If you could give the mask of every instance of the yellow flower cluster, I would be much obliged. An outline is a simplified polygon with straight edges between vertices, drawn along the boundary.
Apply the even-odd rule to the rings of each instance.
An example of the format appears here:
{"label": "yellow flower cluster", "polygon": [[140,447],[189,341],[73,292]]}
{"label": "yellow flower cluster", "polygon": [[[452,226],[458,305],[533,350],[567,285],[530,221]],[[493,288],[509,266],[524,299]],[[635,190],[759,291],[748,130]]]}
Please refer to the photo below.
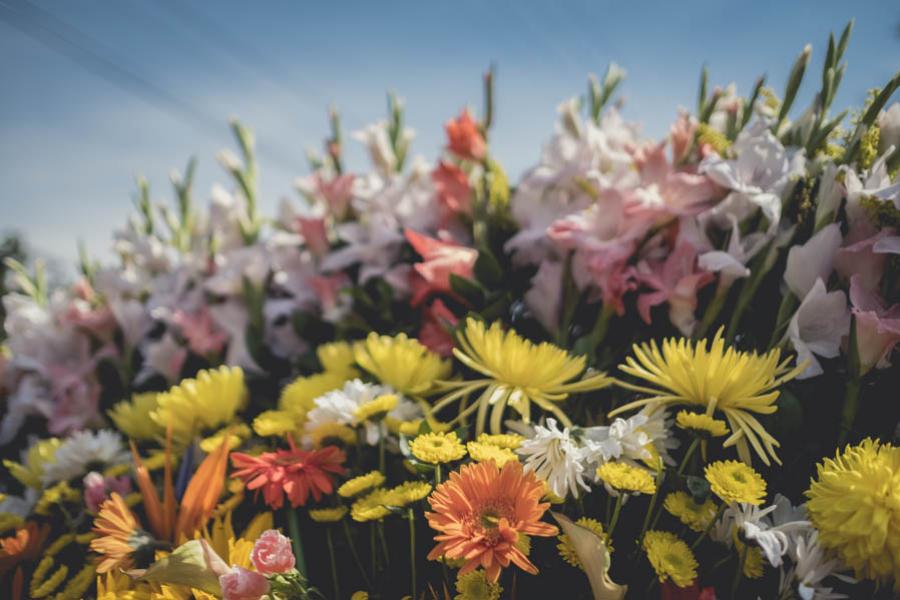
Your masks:
{"label": "yellow flower cluster", "polygon": [[715,517],[716,513],[716,504],[708,497],[702,504],[698,504],[690,495],[682,491],[676,491],[667,495],[663,505],[667,511],[692,530],[698,532],[705,531]]}
{"label": "yellow flower cluster", "polygon": [[414,457],[420,461],[431,464],[442,464],[458,460],[466,456],[466,449],[460,441],[455,432],[443,433],[431,432],[417,436],[408,446]]}
{"label": "yellow flower cluster", "polygon": [[630,493],[654,494],[656,490],[656,483],[652,475],[645,469],[622,462],[606,462],[596,469],[596,474],[598,478],[610,487],[619,492]]}
{"label": "yellow flower cluster", "polygon": [[686,543],[670,532],[650,530],[644,536],[642,544],[648,559],[661,582],[671,579],[675,585],[682,588],[690,585],[696,580],[698,564],[691,550]]}
{"label": "yellow flower cluster", "polygon": [[746,503],[756,505],[761,505],[766,496],[766,483],[762,476],[745,464],[738,461],[730,460],[726,461],[717,461],[705,466],[705,476],[713,493],[726,503]]}

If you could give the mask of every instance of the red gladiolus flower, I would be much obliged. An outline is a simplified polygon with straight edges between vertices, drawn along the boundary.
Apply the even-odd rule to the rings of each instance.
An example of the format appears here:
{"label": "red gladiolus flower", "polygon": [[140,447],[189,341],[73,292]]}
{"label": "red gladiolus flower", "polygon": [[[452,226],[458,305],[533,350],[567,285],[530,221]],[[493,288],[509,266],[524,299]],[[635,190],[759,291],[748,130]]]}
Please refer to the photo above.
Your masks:
{"label": "red gladiolus flower", "polygon": [[346,459],[344,452],[333,446],[327,446],[318,450],[307,451],[295,448],[263,453],[257,457],[242,453],[233,453],[231,459],[236,470],[231,475],[245,481],[248,490],[257,490],[262,489],[265,502],[271,509],[281,508],[286,494],[293,508],[305,505],[310,495],[318,502],[322,496],[333,493],[333,476],[345,474],[345,468],[341,465]]}
{"label": "red gladiolus flower", "polygon": [[464,110],[461,115],[454,120],[449,121],[444,125],[448,139],[448,149],[460,158],[479,162],[485,158],[487,150],[485,141],[475,121],[471,116],[468,110]]}
{"label": "red gladiolus flower", "polygon": [[415,274],[411,282],[412,290],[411,306],[415,307],[421,305],[432,293],[451,293],[450,274],[465,278],[473,279],[473,269],[478,256],[477,250],[451,242],[443,241],[425,236],[409,229],[405,229],[405,236],[416,252],[422,256],[424,262],[416,263],[413,267]]}

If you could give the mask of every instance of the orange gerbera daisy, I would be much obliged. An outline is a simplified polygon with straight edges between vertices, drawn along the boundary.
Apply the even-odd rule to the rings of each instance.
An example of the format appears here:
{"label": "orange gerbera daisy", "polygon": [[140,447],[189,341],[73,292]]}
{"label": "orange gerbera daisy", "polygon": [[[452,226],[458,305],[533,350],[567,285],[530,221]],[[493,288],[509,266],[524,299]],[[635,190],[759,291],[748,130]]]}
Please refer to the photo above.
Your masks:
{"label": "orange gerbera daisy", "polygon": [[439,485],[429,499],[433,512],[425,513],[430,526],[440,533],[434,537],[438,544],[427,557],[432,560],[442,558],[466,560],[459,574],[464,575],[482,566],[489,581],[496,582],[502,570],[512,562],[530,574],[537,574],[537,569],[517,545],[520,535],[539,536],[554,536],[558,534],[557,527],[540,521],[550,504],[540,502],[544,492],[544,484],[531,472],[524,473],[521,463],[509,460],[501,469],[492,460],[464,466],[457,472],[451,473],[449,480]]}
{"label": "orange gerbera daisy", "polygon": [[46,524],[39,526],[32,520],[17,529],[14,535],[0,539],[0,577],[22,561],[31,561],[37,558],[51,528]]}
{"label": "orange gerbera daisy", "polygon": [[104,501],[94,521],[93,531],[99,536],[91,540],[90,548],[103,557],[96,569],[97,573],[105,573],[117,568],[128,569],[134,566],[133,554],[153,541],[152,537],[140,529],[137,520],[121,496],[114,492]]}

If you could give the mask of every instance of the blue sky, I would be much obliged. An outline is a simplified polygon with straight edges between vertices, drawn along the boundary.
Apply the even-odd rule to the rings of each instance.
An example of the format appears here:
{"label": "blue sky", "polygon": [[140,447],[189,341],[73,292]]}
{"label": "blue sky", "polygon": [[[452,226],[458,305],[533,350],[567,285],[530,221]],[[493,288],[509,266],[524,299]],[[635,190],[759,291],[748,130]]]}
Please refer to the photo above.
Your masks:
{"label": "blue sky", "polygon": [[[384,115],[385,90],[394,90],[406,100],[408,123],[418,132],[412,151],[434,159],[443,141],[442,123],[465,105],[481,107],[480,75],[489,63],[497,64],[497,117],[492,139],[493,152],[515,176],[537,159],[542,143],[552,131],[557,103],[583,91],[588,72],[602,73],[612,59],[630,73],[622,89],[626,118],[642,121],[647,135],[664,135],[679,106],[694,106],[699,68],[707,64],[713,84],[735,82],[744,94],[762,72],[779,92],[791,63],[807,41],[814,45],[812,68],[798,104],[807,102],[817,82],[828,33],[855,16],[856,26],[846,57],[849,67],[834,107],[860,104],[869,88],[882,85],[900,66],[900,5],[896,2],[616,2],[507,0],[439,2],[349,2],[138,0],[60,2],[33,2],[40,12],[25,23],[45,44],[0,19],[0,229],[17,229],[38,253],[68,261],[75,256],[76,240],[83,238],[92,254],[108,258],[111,232],[128,218],[136,174],[149,178],[155,201],[171,198],[168,173],[194,155],[199,159],[195,198],[205,203],[212,182],[228,182],[213,156],[231,142],[226,120],[235,115],[255,131],[260,148],[262,208],[271,214],[281,197],[293,195],[291,180],[305,172],[304,148],[317,147],[326,131],[326,107],[333,102],[343,112],[346,129],[353,130]],[[153,86],[137,96],[54,50],[60,42],[40,27],[49,24],[99,51],[104,58]],[[365,157],[355,142],[347,141],[350,168],[363,166]],[[0,5],[0,18],[11,18],[9,10]],[[176,102],[180,109],[160,110]],[[20,8],[22,0],[5,3]]]}

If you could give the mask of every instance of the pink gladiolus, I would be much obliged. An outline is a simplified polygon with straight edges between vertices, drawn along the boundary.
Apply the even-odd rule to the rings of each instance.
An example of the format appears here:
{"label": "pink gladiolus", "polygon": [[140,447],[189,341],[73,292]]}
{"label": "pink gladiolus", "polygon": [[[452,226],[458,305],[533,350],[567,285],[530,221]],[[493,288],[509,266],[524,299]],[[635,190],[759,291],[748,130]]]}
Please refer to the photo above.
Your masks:
{"label": "pink gladiolus", "polygon": [[670,306],[669,319],[684,335],[691,335],[695,322],[694,312],[697,306],[697,291],[712,281],[714,277],[712,273],[705,271],[698,271],[696,267],[697,251],[689,242],[681,242],[667,257],[664,262],[653,262],[643,261],[638,265],[636,277],[641,284],[653,290],[640,294],[637,301],[638,311],[645,323],[651,324],[651,307],[667,302]]}
{"label": "pink gladiolus", "polygon": [[[200,310],[189,314],[180,310],[176,310],[173,316],[173,323],[180,329],[181,333],[187,341],[191,351],[200,356],[207,356],[220,353],[228,339],[227,334],[219,329],[215,324],[207,307],[203,306]],[[175,371],[180,371],[180,365]]]}
{"label": "pink gladiolus", "polygon": [[298,230],[303,237],[306,245],[314,255],[321,256],[328,252],[329,246],[324,218],[312,218],[298,217],[296,220],[296,226]]}
{"label": "pink gladiolus", "polygon": [[444,357],[451,357],[454,346],[454,339],[451,333],[452,328],[456,326],[458,319],[440,299],[434,301],[424,313],[424,321],[418,337],[419,341],[430,350]]}
{"label": "pink gladiolus", "polygon": [[463,159],[475,161],[480,161],[485,158],[487,150],[486,144],[477,124],[466,108],[455,120],[447,121],[445,128],[448,140],[448,149],[454,154]]}
{"label": "pink gladiolus", "polygon": [[439,203],[446,217],[450,217],[461,214],[471,215],[471,191],[466,174],[458,167],[450,163],[441,161],[432,173],[431,177],[436,189]]}
{"label": "pink gladiolus", "polygon": [[405,229],[405,236],[416,252],[422,256],[425,261],[414,264],[414,274],[411,281],[412,293],[411,306],[418,306],[433,293],[451,293],[450,278],[451,274],[466,278],[472,278],[474,265],[478,255],[477,250],[450,242],[446,242],[425,236],[409,229]]}
{"label": "pink gladiolus", "polygon": [[335,177],[330,180],[326,180],[317,174],[315,182],[319,192],[325,200],[328,206],[330,214],[334,216],[336,219],[341,220],[345,217],[352,197],[352,190],[355,177],[351,174],[346,174]]}
{"label": "pink gladiolus", "polygon": [[259,573],[236,566],[218,578],[221,587],[223,600],[258,600],[269,592],[270,586],[265,576]]}
{"label": "pink gladiolus", "polygon": [[256,541],[251,554],[251,561],[258,572],[266,575],[282,573],[292,570],[295,565],[295,558],[290,539],[275,530],[267,530]]}
{"label": "pink gladiolus", "polygon": [[894,348],[900,341],[900,303],[888,308],[881,297],[876,293],[867,289],[860,275],[855,275],[851,278],[850,295],[852,309],[856,322],[856,341],[860,359],[861,372],[865,373],[874,367],[885,368],[890,365],[889,358]]}

